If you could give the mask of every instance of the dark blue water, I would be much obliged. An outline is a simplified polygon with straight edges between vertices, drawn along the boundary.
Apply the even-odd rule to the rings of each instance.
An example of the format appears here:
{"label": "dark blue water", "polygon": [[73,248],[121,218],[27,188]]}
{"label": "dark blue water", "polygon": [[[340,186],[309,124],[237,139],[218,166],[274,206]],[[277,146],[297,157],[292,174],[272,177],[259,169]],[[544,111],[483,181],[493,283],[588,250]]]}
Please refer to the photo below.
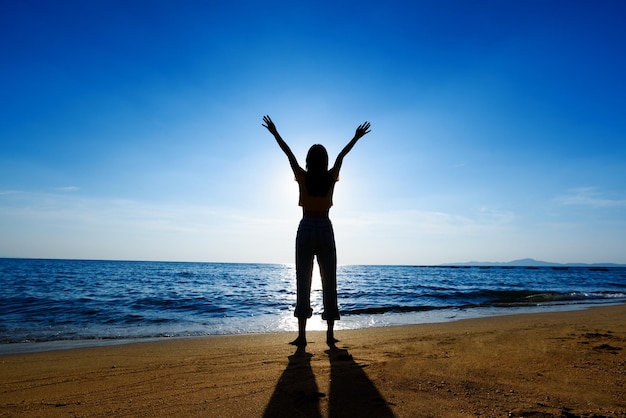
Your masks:
{"label": "dark blue water", "polygon": [[[295,269],[288,265],[63,260],[0,259],[0,344],[65,340],[102,340],[296,330],[296,322],[292,315],[295,298]],[[338,329],[440,321],[462,318],[541,310],[571,309],[592,304],[626,303],[626,268],[593,269],[589,268],[465,268],[398,266],[341,266],[338,271],[338,288],[342,318],[337,324]],[[309,329],[323,329],[324,325],[319,318],[321,307],[321,286],[316,278],[313,287],[314,318],[309,322]]]}

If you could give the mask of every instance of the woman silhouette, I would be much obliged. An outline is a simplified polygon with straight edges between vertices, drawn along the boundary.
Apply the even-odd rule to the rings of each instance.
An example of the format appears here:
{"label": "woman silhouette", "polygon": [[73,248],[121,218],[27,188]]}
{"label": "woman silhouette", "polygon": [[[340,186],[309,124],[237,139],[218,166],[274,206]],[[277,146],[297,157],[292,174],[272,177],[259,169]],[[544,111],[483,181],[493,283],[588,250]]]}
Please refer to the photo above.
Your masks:
{"label": "woman silhouette", "polygon": [[337,302],[336,275],[337,259],[333,228],[329,216],[335,182],[338,181],[340,169],[344,158],[360,138],[369,133],[370,123],[366,122],[358,127],[353,138],[338,155],[332,168],[328,171],[328,153],[322,145],[316,144],[309,149],[306,159],[306,170],[301,168],[291,150],[279,134],[275,125],[269,116],[263,116],[264,125],[275,138],[279,146],[287,156],[299,187],[299,203],[303,211],[303,217],[299,224],[296,239],[296,268],[297,298],[294,316],[298,318],[299,335],[291,344],[301,347],[306,346],[306,322],[312,315],[310,295],[314,255],[317,256],[323,291],[323,308],[322,319],[327,321],[327,344],[333,347],[337,341],[334,337],[334,321],[340,319]]}

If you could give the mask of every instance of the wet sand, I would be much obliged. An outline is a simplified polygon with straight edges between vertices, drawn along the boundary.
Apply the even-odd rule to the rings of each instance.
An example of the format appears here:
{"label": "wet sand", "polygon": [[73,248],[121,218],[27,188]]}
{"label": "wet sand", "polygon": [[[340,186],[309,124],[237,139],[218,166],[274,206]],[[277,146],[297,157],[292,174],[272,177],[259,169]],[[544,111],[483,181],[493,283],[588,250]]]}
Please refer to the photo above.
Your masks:
{"label": "wet sand", "polygon": [[0,416],[21,417],[114,416],[293,417],[626,417],[626,304],[566,312],[516,315],[464,320],[446,323],[377,328],[336,332],[339,342],[335,351],[327,349],[324,332],[309,332],[309,345],[302,351],[286,343],[295,337],[294,333],[217,336],[0,356]]}

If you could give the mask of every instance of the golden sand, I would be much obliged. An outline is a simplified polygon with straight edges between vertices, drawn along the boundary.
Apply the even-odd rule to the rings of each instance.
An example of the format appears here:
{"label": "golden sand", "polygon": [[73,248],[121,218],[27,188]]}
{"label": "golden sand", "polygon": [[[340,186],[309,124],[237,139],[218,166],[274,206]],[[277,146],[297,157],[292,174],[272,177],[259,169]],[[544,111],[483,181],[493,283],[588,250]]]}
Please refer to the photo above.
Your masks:
{"label": "golden sand", "polygon": [[309,332],[309,346],[299,351],[286,343],[296,336],[290,333],[217,336],[0,356],[0,416],[57,417],[144,417],[148,416],[195,417],[588,417],[626,417],[626,304],[566,312],[516,315],[464,320],[448,323],[337,331],[338,349],[330,351],[326,345],[324,332]]}

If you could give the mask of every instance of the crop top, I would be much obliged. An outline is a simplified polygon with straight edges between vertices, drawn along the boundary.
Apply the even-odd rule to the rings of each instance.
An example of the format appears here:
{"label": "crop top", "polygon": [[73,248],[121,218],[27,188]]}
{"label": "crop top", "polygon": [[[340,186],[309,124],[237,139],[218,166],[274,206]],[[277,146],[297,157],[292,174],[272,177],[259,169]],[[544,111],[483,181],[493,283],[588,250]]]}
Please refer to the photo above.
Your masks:
{"label": "crop top", "polygon": [[298,182],[299,188],[299,206],[300,206],[307,210],[316,211],[324,211],[330,209],[333,204],[332,200],[335,184],[338,179],[336,176],[331,184],[328,192],[326,196],[313,196],[309,195],[306,185],[306,171],[297,171],[295,180]]}

